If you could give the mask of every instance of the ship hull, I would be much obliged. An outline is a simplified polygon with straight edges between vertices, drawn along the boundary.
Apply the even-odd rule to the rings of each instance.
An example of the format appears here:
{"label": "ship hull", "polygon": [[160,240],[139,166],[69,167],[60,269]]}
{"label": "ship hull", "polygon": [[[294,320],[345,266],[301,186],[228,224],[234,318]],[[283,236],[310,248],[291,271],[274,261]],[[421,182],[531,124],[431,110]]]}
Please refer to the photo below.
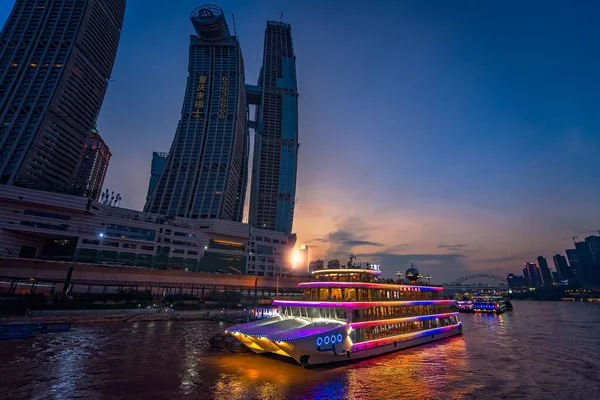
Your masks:
{"label": "ship hull", "polygon": [[[447,328],[442,331],[437,330],[418,332],[410,338],[387,339],[375,344],[362,345],[362,343],[352,344],[345,327],[328,331],[322,335],[312,335],[308,337],[294,340],[280,341],[270,340],[264,337],[250,337],[239,333],[233,335],[257,354],[270,353],[290,357],[304,367],[353,362],[386,354],[444,339],[462,334],[462,325],[458,324]],[[316,338],[326,336],[336,336],[340,334],[344,339],[334,345],[324,345],[321,341],[321,346],[317,346]]]}
{"label": "ship hull", "polygon": [[457,327],[445,332],[418,338],[405,340],[393,343],[385,344],[370,349],[353,351],[337,355],[332,352],[323,352],[311,355],[307,360],[302,358],[302,354],[292,354],[293,358],[304,367],[341,363],[348,363],[384,355],[436,341],[463,334],[461,327]]}

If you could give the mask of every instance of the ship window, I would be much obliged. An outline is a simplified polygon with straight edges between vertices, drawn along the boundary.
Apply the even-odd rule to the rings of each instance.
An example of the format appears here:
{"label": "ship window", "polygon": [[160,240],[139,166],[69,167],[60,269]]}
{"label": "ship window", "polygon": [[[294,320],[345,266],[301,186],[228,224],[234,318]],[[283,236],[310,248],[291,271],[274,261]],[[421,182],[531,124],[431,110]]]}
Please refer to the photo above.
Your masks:
{"label": "ship window", "polygon": [[342,290],[339,288],[332,288],[331,291],[331,296],[332,300],[342,300]]}
{"label": "ship window", "polygon": [[325,288],[321,288],[319,291],[319,296],[320,300],[328,300],[329,298],[329,289]]}
{"label": "ship window", "polygon": [[309,309],[309,317],[314,318],[319,318],[319,311],[318,309],[313,307]]}
{"label": "ship window", "polygon": [[298,317],[300,316],[299,312],[299,308],[297,307],[292,307],[292,314],[294,317]]}
{"label": "ship window", "polygon": [[356,300],[356,289],[352,288],[353,289],[346,289],[345,292],[345,300],[354,301]]}
{"label": "ship window", "polygon": [[346,319],[346,310],[344,309],[336,309],[336,315],[337,319]]}

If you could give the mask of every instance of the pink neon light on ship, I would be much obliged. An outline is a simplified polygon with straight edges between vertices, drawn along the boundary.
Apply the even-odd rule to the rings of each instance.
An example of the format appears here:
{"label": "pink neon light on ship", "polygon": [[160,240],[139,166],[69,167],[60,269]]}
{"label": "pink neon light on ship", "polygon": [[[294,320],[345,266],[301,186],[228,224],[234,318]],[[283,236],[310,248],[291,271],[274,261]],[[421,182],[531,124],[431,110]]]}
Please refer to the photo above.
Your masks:
{"label": "pink neon light on ship", "polygon": [[407,339],[415,337],[426,336],[441,333],[447,332],[462,325],[463,324],[459,323],[458,324],[446,326],[446,327],[437,328],[405,334],[386,338],[378,339],[359,343],[352,346],[352,351],[361,351],[366,350],[383,345],[391,343],[400,339]]}
{"label": "pink neon light on ship", "polygon": [[390,319],[383,320],[365,321],[353,323],[349,324],[353,329],[380,325],[389,324],[400,322],[407,322],[424,320],[454,316],[459,314],[455,312],[454,313],[436,314],[426,315],[413,317],[409,317]]}
{"label": "pink neon light on ship", "polygon": [[272,304],[275,306],[291,306],[304,307],[308,306],[319,307],[338,307],[355,308],[364,307],[385,306],[404,305],[408,306],[415,305],[432,305],[455,304],[455,300],[433,300],[411,301],[386,301],[364,302],[338,302],[316,301],[296,301],[274,300]]}
{"label": "pink neon light on ship", "polygon": [[374,275],[380,275],[381,271],[377,270],[365,269],[325,269],[327,270],[323,270],[313,271],[313,274],[332,273],[368,273]]}
{"label": "pink neon light on ship", "polygon": [[401,288],[410,291],[441,291],[445,290],[441,287],[419,286],[400,285],[390,284],[367,283],[357,282],[322,282],[307,282],[299,283],[298,286],[303,287],[356,287],[361,288],[384,289],[397,289]]}

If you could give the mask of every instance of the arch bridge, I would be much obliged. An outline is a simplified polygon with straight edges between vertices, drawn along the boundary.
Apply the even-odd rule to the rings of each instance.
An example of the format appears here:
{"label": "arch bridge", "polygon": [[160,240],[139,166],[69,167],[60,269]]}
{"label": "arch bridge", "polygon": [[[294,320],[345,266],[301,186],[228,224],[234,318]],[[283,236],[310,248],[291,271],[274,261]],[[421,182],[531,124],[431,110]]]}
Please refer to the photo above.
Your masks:
{"label": "arch bridge", "polygon": [[484,278],[493,279],[502,283],[507,284],[507,280],[503,277],[498,275],[485,273],[478,273],[464,276],[447,283],[444,283],[443,286],[454,286],[459,285],[464,282],[468,280],[479,278]]}

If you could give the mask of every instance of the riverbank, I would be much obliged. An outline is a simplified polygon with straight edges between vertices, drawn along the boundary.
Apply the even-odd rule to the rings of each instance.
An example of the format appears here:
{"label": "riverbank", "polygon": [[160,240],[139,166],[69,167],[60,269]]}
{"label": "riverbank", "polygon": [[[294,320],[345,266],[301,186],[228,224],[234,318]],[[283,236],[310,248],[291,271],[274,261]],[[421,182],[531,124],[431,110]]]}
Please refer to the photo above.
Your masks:
{"label": "riverbank", "polygon": [[28,315],[18,316],[0,317],[0,324],[30,324],[63,323],[77,324],[82,323],[101,323],[124,322],[155,321],[170,321],[174,320],[185,321],[203,320],[210,321],[222,321],[230,323],[247,321],[247,312],[242,310],[218,310],[184,311],[140,310],[78,310],[68,311],[63,310],[59,311],[32,311]]}

